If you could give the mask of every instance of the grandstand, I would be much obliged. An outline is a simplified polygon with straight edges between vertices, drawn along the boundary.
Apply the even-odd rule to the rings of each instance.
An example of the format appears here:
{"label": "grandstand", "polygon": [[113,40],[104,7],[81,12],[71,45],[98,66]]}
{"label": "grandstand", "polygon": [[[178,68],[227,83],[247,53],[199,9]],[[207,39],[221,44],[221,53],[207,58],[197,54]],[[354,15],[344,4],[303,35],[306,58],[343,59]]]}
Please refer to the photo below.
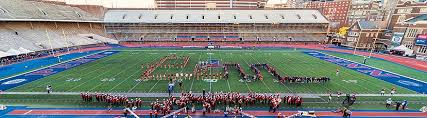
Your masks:
{"label": "grandstand", "polygon": [[88,13],[78,8],[62,5],[58,5],[34,1],[16,0],[10,0],[6,1],[0,1],[0,41],[1,39],[0,49],[4,54],[9,56],[23,54],[36,51],[54,50],[64,48],[69,48],[79,46],[84,46],[102,44],[106,42],[117,43],[117,41],[103,37],[105,36],[101,18],[95,17]]}
{"label": "grandstand", "polygon": [[112,9],[107,11],[104,20],[107,33],[118,40],[122,41],[122,44],[147,44],[155,42],[167,42],[190,43],[194,44],[206,42],[219,42],[223,43],[232,42],[264,43],[273,42],[287,43],[292,42],[304,42],[317,43],[323,40],[328,32],[329,21],[317,10],[292,10],[288,9],[278,10],[148,10]]}

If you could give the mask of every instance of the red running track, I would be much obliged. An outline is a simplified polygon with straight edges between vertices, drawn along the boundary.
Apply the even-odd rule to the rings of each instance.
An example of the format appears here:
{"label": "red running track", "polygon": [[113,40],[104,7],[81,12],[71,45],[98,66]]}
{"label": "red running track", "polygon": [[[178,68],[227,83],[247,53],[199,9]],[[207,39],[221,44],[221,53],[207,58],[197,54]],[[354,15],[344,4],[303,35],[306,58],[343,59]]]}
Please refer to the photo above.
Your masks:
{"label": "red running track", "polygon": [[[114,110],[109,112],[106,110],[15,110],[13,111],[8,113],[7,115],[77,115],[122,115],[123,111],[121,110]],[[379,112],[359,111],[353,111],[351,116],[365,116],[370,117],[368,116],[385,117],[427,117],[427,113],[417,112]],[[258,116],[275,116],[280,112],[273,113],[265,111],[244,111],[247,113],[251,115]],[[335,113],[328,111],[319,111],[321,112],[316,112],[316,116],[342,116],[342,114],[340,113]],[[137,110],[135,113],[138,115],[149,115],[150,111],[148,110]],[[297,111],[280,111],[281,115],[285,115],[289,116],[297,113]],[[208,116],[223,116],[223,115],[222,111],[218,113],[212,113],[206,115]],[[191,113],[190,115],[195,115],[199,116],[203,114],[200,110],[195,113]]]}

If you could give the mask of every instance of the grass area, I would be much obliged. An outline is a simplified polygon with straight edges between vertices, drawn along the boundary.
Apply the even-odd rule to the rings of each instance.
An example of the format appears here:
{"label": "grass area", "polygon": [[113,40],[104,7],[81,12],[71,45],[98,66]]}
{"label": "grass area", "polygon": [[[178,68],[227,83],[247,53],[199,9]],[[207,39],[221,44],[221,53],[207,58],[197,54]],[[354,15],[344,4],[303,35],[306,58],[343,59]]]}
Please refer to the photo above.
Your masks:
{"label": "grass area", "polygon": [[[380,59],[376,58],[371,58],[367,60],[366,64],[377,68],[390,71],[396,73],[413,78],[424,81],[427,81],[427,72],[425,72],[418,70],[402,65],[385,60]],[[322,51],[327,54],[328,54],[342,58],[347,59],[361,63],[363,63],[364,58],[365,57],[356,55],[334,52]]]}
{"label": "grass area", "polygon": [[[220,60],[223,63],[240,63],[246,73],[252,75],[254,74],[249,67],[249,64],[260,63],[267,63],[274,67],[281,75],[294,76],[311,76],[316,77],[327,76],[333,79],[329,82],[321,84],[317,83],[291,83],[281,84],[275,81],[271,75],[264,69],[260,69],[265,79],[263,81],[247,82],[240,82],[238,72],[234,70],[230,70],[230,78],[227,80],[219,80],[215,83],[211,83],[200,80],[192,79],[184,80],[184,91],[200,92],[204,89],[208,91],[239,92],[298,93],[327,93],[340,91],[346,93],[378,93],[380,89],[385,88],[389,89],[395,86],[391,84],[349,69],[342,68],[340,74],[339,78],[335,76],[335,71],[339,66],[310,56],[303,53],[299,50],[288,50],[284,49],[280,50],[218,50],[210,52],[205,50],[169,50],[163,49],[159,50],[143,49],[133,49],[129,51],[123,51],[117,54],[86,64],[65,71],[12,89],[7,91],[22,92],[44,92],[47,85],[52,85],[55,92],[118,92],[116,93],[137,92],[163,93],[167,91],[168,80],[155,80],[141,81],[140,77],[145,68],[141,70],[141,64],[151,64],[163,57],[172,54],[179,56],[190,56],[189,64],[184,68],[160,68],[155,70],[154,74],[192,73],[194,66],[200,61],[204,61],[208,60],[211,52],[211,58]],[[416,93],[408,89],[396,86],[398,90],[398,93]],[[175,63],[181,63],[182,60],[175,60]],[[176,88],[174,92],[180,92]],[[346,80],[352,80],[350,83]]]}

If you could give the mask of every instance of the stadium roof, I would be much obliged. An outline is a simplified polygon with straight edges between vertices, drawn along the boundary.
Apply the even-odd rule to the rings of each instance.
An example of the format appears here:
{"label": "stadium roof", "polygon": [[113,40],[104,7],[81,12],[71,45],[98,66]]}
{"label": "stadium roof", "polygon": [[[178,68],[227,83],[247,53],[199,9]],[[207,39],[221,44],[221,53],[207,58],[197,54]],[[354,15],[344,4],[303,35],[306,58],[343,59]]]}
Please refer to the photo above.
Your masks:
{"label": "stadium roof", "polygon": [[114,10],[108,10],[104,18],[104,22],[109,23],[278,23],[329,23],[329,21],[317,10],[294,9],[276,10],[118,10],[112,9]]}
{"label": "stadium roof", "polygon": [[70,22],[97,22],[102,21],[102,18],[95,17],[92,15],[78,8],[64,5],[57,5],[53,4],[34,1],[20,0],[0,0],[0,21],[47,21]]}
{"label": "stadium roof", "polygon": [[417,16],[406,20],[405,23],[414,24],[427,24],[427,14],[421,14],[423,15],[419,15]]}

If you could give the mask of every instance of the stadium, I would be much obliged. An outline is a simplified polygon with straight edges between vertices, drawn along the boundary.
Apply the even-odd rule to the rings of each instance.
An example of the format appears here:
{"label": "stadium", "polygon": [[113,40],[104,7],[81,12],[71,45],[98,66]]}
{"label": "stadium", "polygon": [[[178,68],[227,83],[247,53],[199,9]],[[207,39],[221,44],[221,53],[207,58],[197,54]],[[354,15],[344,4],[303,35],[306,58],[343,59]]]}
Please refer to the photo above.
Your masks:
{"label": "stadium", "polygon": [[427,62],[410,58],[370,52],[365,50],[355,50],[331,44],[330,21],[316,9],[264,9],[250,8],[231,9],[225,8],[217,9],[181,8],[177,9],[165,8],[160,9],[144,8],[106,8],[99,11],[85,7],[42,1],[18,0],[1,0],[0,6],[0,117],[56,117],[60,118],[89,117],[93,118],[104,117],[254,117],[273,117],[286,118],[309,117],[326,117],[330,118],[349,117],[405,117],[418,118],[427,117],[427,95]]}

